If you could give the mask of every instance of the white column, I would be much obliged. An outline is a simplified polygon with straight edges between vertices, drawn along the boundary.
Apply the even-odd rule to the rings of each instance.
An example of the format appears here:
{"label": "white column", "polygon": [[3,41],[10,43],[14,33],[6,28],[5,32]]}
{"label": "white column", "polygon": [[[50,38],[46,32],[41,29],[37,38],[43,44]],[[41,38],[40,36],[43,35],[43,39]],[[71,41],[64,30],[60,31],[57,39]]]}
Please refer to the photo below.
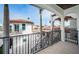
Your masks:
{"label": "white column", "polygon": [[42,11],[44,10],[40,9],[39,11],[40,17],[40,29],[41,41],[41,48],[42,46]]}
{"label": "white column", "polygon": [[65,34],[64,23],[64,17],[61,17],[61,27],[60,25],[61,29],[61,41],[65,41]]}
{"label": "white column", "polygon": [[78,46],[79,44],[79,28],[78,30]]}
{"label": "white column", "polygon": [[8,54],[9,52],[9,15],[8,4],[5,4],[4,7],[4,15],[3,28],[3,36],[7,38],[4,38],[3,40],[3,52],[4,54]]}
{"label": "white column", "polygon": [[78,37],[78,46],[79,44],[79,17],[77,17],[77,25]]}

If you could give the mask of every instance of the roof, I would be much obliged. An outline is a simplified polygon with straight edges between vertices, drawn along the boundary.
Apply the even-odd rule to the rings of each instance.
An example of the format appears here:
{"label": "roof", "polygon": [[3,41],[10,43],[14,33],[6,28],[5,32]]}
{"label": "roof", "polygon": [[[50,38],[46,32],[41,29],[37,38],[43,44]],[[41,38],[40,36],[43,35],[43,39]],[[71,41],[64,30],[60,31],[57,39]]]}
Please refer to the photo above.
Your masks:
{"label": "roof", "polygon": [[15,20],[10,20],[10,23],[29,23],[33,24],[33,22],[29,20],[17,19]]}

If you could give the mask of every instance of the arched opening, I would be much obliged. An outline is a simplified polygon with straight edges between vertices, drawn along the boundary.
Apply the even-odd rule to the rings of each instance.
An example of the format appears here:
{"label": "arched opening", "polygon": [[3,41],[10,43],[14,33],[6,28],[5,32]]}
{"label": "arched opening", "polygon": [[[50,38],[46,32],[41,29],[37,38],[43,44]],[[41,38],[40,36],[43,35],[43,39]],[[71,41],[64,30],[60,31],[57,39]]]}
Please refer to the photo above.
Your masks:
{"label": "arched opening", "polygon": [[66,15],[64,19],[65,21],[64,20],[65,24],[64,22],[65,30],[65,35],[66,41],[78,44],[78,38],[77,25],[77,19],[76,14],[72,13],[71,13],[67,15]]}

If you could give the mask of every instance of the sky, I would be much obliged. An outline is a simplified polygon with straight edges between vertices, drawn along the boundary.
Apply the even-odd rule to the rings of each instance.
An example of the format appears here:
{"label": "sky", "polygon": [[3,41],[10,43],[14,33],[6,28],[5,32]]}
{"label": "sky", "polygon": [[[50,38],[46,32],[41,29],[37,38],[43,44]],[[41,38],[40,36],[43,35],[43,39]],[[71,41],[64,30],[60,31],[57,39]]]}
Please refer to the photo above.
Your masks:
{"label": "sky", "polygon": [[[10,16],[9,14],[10,20],[15,19],[22,19],[27,20],[28,16],[33,23],[34,21],[34,24],[39,25],[40,23],[39,9],[39,8],[31,5],[25,4],[9,4],[9,12]],[[54,14],[52,13],[47,10],[43,10],[42,15],[42,24],[45,25],[50,25],[49,21],[51,20],[51,14]],[[0,25],[2,25],[3,21],[3,6],[4,5],[0,4]],[[59,24],[58,20],[55,24],[55,25],[59,25]]]}
{"label": "sky", "polygon": [[0,25],[2,25],[3,15],[3,6],[4,5],[0,4]]}

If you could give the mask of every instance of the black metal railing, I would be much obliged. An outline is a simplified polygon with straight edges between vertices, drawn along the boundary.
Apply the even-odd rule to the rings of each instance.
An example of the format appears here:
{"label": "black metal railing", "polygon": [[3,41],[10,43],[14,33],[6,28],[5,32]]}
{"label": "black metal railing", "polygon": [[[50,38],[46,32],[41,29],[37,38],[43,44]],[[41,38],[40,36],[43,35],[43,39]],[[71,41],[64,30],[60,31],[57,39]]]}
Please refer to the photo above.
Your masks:
{"label": "black metal railing", "polygon": [[[52,37],[52,32],[43,32],[42,35],[42,40],[41,37],[40,33],[27,34],[21,35],[11,36],[8,38],[10,42],[9,46],[10,44],[9,53],[12,54],[32,54],[36,53],[41,50],[51,45],[52,45],[57,42],[60,41],[61,38],[60,33],[61,33],[59,29],[59,31],[53,31],[53,35]],[[2,40],[7,38],[5,37],[0,37],[1,40],[2,38]],[[41,43],[41,41],[42,41],[42,42]]]}
{"label": "black metal railing", "polygon": [[[52,36],[52,32],[46,32],[46,33],[44,33],[44,36],[42,36],[42,45],[41,45],[41,41],[39,40],[37,44],[31,50],[31,53],[37,53],[38,51],[41,51],[43,49],[54,44],[55,43],[61,40],[61,36],[60,36],[61,34],[60,34],[60,31],[53,31],[53,36]],[[42,47],[41,47],[42,46]]]}
{"label": "black metal railing", "polygon": [[78,31],[75,29],[70,29],[65,31],[65,35],[66,41],[73,43],[78,44]]}

